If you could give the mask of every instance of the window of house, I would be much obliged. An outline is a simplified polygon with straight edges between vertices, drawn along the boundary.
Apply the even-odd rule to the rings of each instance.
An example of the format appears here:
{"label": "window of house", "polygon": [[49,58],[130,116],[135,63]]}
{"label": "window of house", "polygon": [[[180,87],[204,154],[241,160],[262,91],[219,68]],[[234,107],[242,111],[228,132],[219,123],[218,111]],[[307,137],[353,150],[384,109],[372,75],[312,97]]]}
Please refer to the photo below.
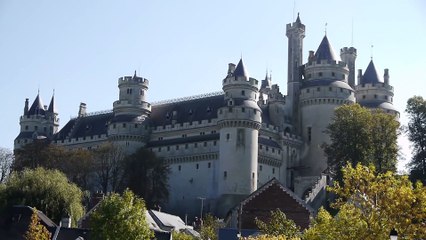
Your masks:
{"label": "window of house", "polygon": [[310,91],[310,89],[306,89],[306,93],[309,93]]}
{"label": "window of house", "polygon": [[25,130],[28,130],[29,128],[27,124],[25,127]]}
{"label": "window of house", "polygon": [[161,147],[159,147],[158,150],[158,152],[161,152]]}
{"label": "window of house", "polygon": [[241,92],[242,97],[243,96],[245,96],[245,91],[243,89]]}
{"label": "window of house", "polygon": [[329,91],[332,91],[332,87],[329,87]]}
{"label": "window of house", "polygon": [[208,162],[208,168],[211,168],[211,162]]}
{"label": "window of house", "polygon": [[216,146],[217,142],[215,141],[213,141],[213,145]]}
{"label": "window of house", "polygon": [[176,150],[179,150],[179,145],[176,145]]}
{"label": "window of house", "polygon": [[170,146],[167,146],[167,151],[170,151]]}
{"label": "window of house", "polygon": [[275,174],[275,168],[272,168],[272,173]]}
{"label": "window of house", "polygon": [[188,144],[185,144],[185,149],[188,149]]}
{"label": "window of house", "polygon": [[204,142],[204,147],[208,146],[207,145],[207,142]]}
{"label": "window of house", "polygon": [[334,77],[335,76],[335,72],[332,72],[332,76]]}
{"label": "window of house", "polygon": [[318,87],[317,89],[318,93],[320,91],[320,87]]}
{"label": "window of house", "polygon": [[181,165],[178,166],[178,171],[181,171]]}
{"label": "window of house", "polygon": [[375,93],[374,98],[377,99],[377,95]]}
{"label": "window of house", "polygon": [[123,128],[126,128],[126,123],[124,123],[122,124]]}
{"label": "window of house", "polygon": [[230,138],[230,134],[228,132],[226,135],[226,140],[229,140]]}
{"label": "window of house", "polygon": [[227,171],[224,171],[223,175],[226,180],[227,177]]}
{"label": "window of house", "polygon": [[198,146],[198,144],[196,143],[194,143],[194,148],[197,148]]}
{"label": "window of house", "polygon": [[196,169],[199,169],[199,164],[197,162],[196,167]]}
{"label": "window of house", "polygon": [[259,171],[262,171],[263,166],[261,165],[259,165]]}
{"label": "window of house", "polygon": [[241,110],[243,111],[241,112],[245,112],[245,108],[243,106]]}
{"label": "window of house", "polygon": [[323,73],[322,75],[322,72],[320,72],[318,73],[319,77],[322,77]]}

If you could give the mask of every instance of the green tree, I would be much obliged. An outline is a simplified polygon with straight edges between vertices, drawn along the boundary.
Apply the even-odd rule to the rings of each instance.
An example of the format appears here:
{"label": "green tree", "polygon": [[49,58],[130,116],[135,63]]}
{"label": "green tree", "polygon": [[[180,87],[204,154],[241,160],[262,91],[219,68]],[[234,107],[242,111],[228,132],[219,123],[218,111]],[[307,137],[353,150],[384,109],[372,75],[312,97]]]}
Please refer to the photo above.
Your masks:
{"label": "green tree", "polygon": [[220,225],[216,218],[209,214],[206,214],[204,218],[200,231],[200,235],[203,240],[205,239],[216,240],[218,239],[218,232]]}
{"label": "green tree", "polygon": [[33,213],[31,217],[31,221],[28,229],[24,236],[25,240],[49,240],[51,239],[51,235],[50,233],[45,226],[41,224],[37,214],[37,209],[33,209]]}
{"label": "green tree", "polygon": [[57,169],[60,162],[64,160],[65,152],[66,150],[62,147],[51,144],[44,140],[37,140],[33,142],[28,144],[15,151],[15,161],[13,165],[13,170],[20,171],[26,168],[30,168],[33,169],[38,167],[42,167],[46,169]]}
{"label": "green tree", "polygon": [[172,234],[172,239],[175,240],[196,240],[196,238],[183,232],[179,232],[173,231]]}
{"label": "green tree", "polygon": [[169,194],[168,178],[170,171],[170,169],[161,158],[157,158],[154,152],[144,148],[142,148],[133,154],[127,157],[124,169],[123,182],[123,186],[131,190],[139,196],[145,199],[148,208],[153,208],[167,201]]}
{"label": "green tree", "polygon": [[48,170],[41,168],[34,169],[26,169],[21,172],[12,172],[0,194],[3,205],[3,210],[14,205],[26,205],[34,207],[41,210],[50,218],[57,223],[65,216],[71,216],[73,225],[84,215],[84,209],[81,203],[82,199],[82,191],[74,184],[69,182],[66,176],[58,170]]}
{"label": "green tree", "polygon": [[326,131],[330,137],[330,144],[324,144],[323,147],[328,159],[331,174],[339,181],[343,178],[340,169],[348,162],[354,167],[358,162],[367,165],[371,163],[374,164],[379,172],[394,171],[396,167],[398,152],[397,138],[399,133],[399,124],[392,115],[383,112],[379,110],[371,110],[364,108],[357,104],[352,105],[344,105],[336,109],[333,121],[328,127]]}
{"label": "green tree", "polygon": [[93,239],[106,240],[128,240],[126,239],[142,240],[151,239],[154,235],[152,231],[150,230],[147,222],[145,213],[146,209],[143,199],[137,197],[129,190],[125,190],[121,197],[118,193],[113,193],[104,199],[97,208],[93,214],[90,222],[92,229],[91,235]]}
{"label": "green tree", "polygon": [[426,100],[419,96],[414,96],[407,101],[406,113],[408,113],[409,121],[407,131],[409,139],[413,144],[413,156],[409,164],[410,168],[410,176],[412,180],[421,180],[426,185]]}
{"label": "green tree", "polygon": [[264,222],[256,218],[255,221],[257,226],[262,233],[271,236],[284,236],[287,238],[294,238],[300,236],[300,227],[297,226],[293,220],[287,218],[285,213],[278,209],[271,212],[270,222]]}
{"label": "green tree", "polygon": [[426,223],[426,188],[419,182],[414,187],[406,176],[398,176],[389,171],[385,173],[376,173],[374,166],[367,167],[359,164],[355,167],[348,165],[343,168],[343,185],[335,181],[335,186],[329,189],[338,196],[336,201],[332,206],[340,211],[333,219],[325,210],[320,210],[318,215],[312,226],[304,233],[304,239],[311,240],[323,239],[364,240],[381,240],[389,239],[389,232],[394,228],[398,231],[398,235],[403,239],[423,239],[426,235],[426,230],[424,227]]}

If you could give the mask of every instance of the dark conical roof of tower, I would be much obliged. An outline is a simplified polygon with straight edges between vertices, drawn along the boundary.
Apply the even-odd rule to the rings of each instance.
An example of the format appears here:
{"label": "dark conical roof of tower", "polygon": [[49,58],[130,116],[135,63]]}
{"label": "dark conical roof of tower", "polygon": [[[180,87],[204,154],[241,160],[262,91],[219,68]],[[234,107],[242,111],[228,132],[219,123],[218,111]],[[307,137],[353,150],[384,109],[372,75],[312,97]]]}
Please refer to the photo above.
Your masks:
{"label": "dark conical roof of tower", "polygon": [[373,62],[373,60],[371,60],[365,72],[362,77],[361,82],[361,84],[373,83],[377,83],[382,82],[380,79],[379,75],[378,75],[377,71]]}
{"label": "dark conical roof of tower", "polygon": [[325,35],[317,50],[315,54],[315,58],[318,62],[322,60],[336,61],[340,61],[340,57],[334,53],[334,51],[326,35]]}
{"label": "dark conical roof of tower", "polygon": [[39,114],[44,115],[45,113],[44,105],[43,104],[39,95],[39,93],[36,98],[30,108],[27,114],[30,115],[35,115]]}
{"label": "dark conical roof of tower", "polygon": [[242,59],[242,57],[237,65],[236,69],[234,71],[234,76],[237,77],[244,76],[242,77],[247,77],[247,78],[249,77],[248,73],[245,68],[245,67]]}
{"label": "dark conical roof of tower", "polygon": [[271,87],[271,79],[270,74],[269,76],[267,72],[264,80],[262,80],[261,85],[261,89],[268,88],[270,89]]}
{"label": "dark conical roof of tower", "polygon": [[50,102],[48,109],[48,112],[53,113],[57,113],[56,106],[55,102],[54,95],[53,95]]}

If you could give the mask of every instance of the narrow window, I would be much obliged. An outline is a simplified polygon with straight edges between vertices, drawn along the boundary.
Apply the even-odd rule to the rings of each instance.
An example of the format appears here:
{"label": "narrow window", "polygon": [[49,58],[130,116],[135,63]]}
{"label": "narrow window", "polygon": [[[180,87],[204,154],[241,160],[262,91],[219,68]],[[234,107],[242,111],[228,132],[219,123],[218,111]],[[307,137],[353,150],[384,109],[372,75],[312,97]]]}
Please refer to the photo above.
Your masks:
{"label": "narrow window", "polygon": [[204,147],[208,146],[207,145],[207,142],[204,142]]}
{"label": "narrow window", "polygon": [[196,167],[196,169],[199,169],[199,164],[197,162]]}
{"label": "narrow window", "polygon": [[159,147],[158,150],[158,152],[161,152],[161,147]]}
{"label": "narrow window", "polygon": [[198,146],[198,144],[196,143],[194,143],[194,148],[197,148]]}
{"label": "narrow window", "polygon": [[329,91],[332,91],[332,87],[329,87]]}
{"label": "narrow window", "polygon": [[29,128],[27,124],[25,127],[25,130],[28,130]]}
{"label": "narrow window", "polygon": [[179,145],[176,145],[176,150],[179,150]]}
{"label": "narrow window", "polygon": [[230,138],[230,134],[228,132],[226,135],[226,140],[229,140]]}
{"label": "narrow window", "polygon": [[262,167],[264,166],[260,165],[259,166],[259,171],[262,171]]}
{"label": "narrow window", "polygon": [[245,91],[243,89],[241,92],[242,97],[243,96],[245,96]]}
{"label": "narrow window", "polygon": [[335,76],[335,72],[332,72],[332,76],[334,77]]}
{"label": "narrow window", "polygon": [[323,73],[322,75],[322,72],[319,72],[319,77],[322,77]]}
{"label": "narrow window", "polygon": [[124,123],[122,124],[123,128],[126,128],[126,123]]}
{"label": "narrow window", "polygon": [[185,144],[185,149],[188,149],[188,144]]}
{"label": "narrow window", "polygon": [[170,151],[170,146],[167,146],[167,151]]}
{"label": "narrow window", "polygon": [[211,162],[208,162],[208,168],[211,168]]}
{"label": "narrow window", "polygon": [[272,173],[275,174],[275,168],[272,168]]}
{"label": "narrow window", "polygon": [[226,172],[225,170],[223,175],[226,180],[227,177],[227,170]]}
{"label": "narrow window", "polygon": [[320,91],[320,87],[318,87],[317,89],[318,93]]}
{"label": "narrow window", "polygon": [[310,127],[307,128],[308,142],[312,141],[311,140],[311,134],[312,128]]}
{"label": "narrow window", "polygon": [[181,165],[178,166],[178,171],[181,171]]}
{"label": "narrow window", "polygon": [[377,95],[375,93],[374,98],[377,99]]}
{"label": "narrow window", "polygon": [[213,145],[216,146],[217,142],[215,141],[214,140]]}
{"label": "narrow window", "polygon": [[241,110],[243,111],[241,112],[245,112],[245,108],[243,106]]}

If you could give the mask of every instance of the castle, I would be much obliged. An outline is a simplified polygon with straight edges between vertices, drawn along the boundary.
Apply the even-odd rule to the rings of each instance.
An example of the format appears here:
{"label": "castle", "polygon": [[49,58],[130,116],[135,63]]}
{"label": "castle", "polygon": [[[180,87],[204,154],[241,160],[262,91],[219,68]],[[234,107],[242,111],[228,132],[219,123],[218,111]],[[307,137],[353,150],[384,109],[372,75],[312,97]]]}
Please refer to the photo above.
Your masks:
{"label": "castle", "polygon": [[326,35],[315,52],[311,50],[305,65],[302,57],[305,26],[298,15],[296,21],[286,26],[286,35],[288,39],[288,67],[287,94],[283,94],[267,73],[262,81],[250,77],[242,59],[236,64],[230,63],[225,77],[222,81],[222,91],[203,95],[151,104],[147,96],[150,81],[137,75],[118,78],[119,99],[113,103],[113,110],[97,113],[86,113],[86,105],[81,102],[77,118],[72,119],[59,130],[59,121],[53,96],[48,107],[44,106],[38,94],[31,106],[26,98],[24,112],[20,119],[20,132],[15,141],[15,150],[37,138],[47,138],[54,144],[70,148],[93,149],[108,141],[120,146],[129,154],[141,147],[149,148],[170,165],[171,173],[169,177],[170,193],[168,204],[165,208],[176,214],[195,214],[199,212],[200,200],[204,205],[204,211],[213,211],[222,216],[242,198],[273,178],[277,179],[309,204],[318,206],[318,198],[326,183],[324,173],[327,169],[327,160],[320,145],[330,140],[324,131],[331,121],[335,108],[344,104],[358,103],[369,108],[379,108],[391,114],[400,115],[393,105],[393,88],[389,82],[389,71],[385,69],[383,79],[379,76],[372,60],[363,74],[360,69],[355,83],[355,62],[358,51],[352,47],[345,47],[340,50],[340,56],[336,55]]}

